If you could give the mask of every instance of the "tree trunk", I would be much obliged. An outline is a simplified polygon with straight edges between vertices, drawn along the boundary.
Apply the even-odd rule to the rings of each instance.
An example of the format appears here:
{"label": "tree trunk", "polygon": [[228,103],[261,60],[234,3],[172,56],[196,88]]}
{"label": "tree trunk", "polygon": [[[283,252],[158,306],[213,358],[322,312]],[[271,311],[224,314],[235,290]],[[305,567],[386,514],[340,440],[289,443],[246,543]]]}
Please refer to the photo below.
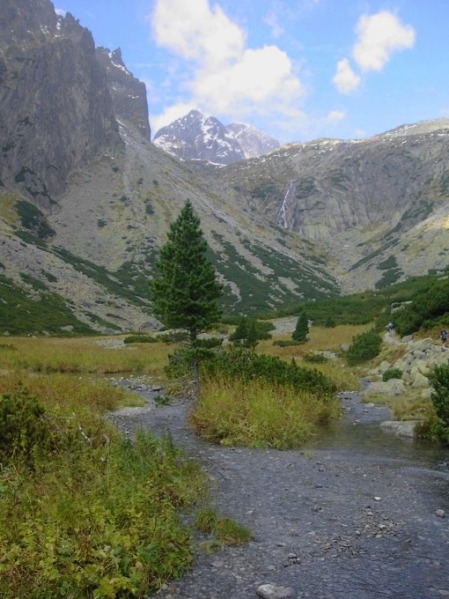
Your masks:
{"label": "tree trunk", "polygon": [[192,382],[193,394],[193,398],[196,402],[199,401],[200,393],[199,367],[199,361],[196,359],[194,359],[191,366],[192,370]]}

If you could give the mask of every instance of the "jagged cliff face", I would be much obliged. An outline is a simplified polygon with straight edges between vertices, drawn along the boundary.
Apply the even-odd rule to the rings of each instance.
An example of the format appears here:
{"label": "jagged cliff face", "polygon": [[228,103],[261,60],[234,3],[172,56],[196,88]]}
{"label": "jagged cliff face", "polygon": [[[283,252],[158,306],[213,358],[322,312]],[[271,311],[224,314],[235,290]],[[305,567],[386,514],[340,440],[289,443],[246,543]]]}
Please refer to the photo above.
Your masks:
{"label": "jagged cliff face", "polygon": [[49,0],[3,0],[0,4],[0,132],[1,146],[0,179],[5,187],[18,189],[40,206],[49,206],[57,195],[65,189],[68,175],[73,169],[85,166],[100,151],[118,152],[122,145],[104,70],[97,61],[93,39],[89,31],[78,24],[72,16],[57,17]]}
{"label": "jagged cliff face", "polygon": [[112,96],[114,111],[117,118],[131,123],[140,131],[145,139],[150,139],[151,133],[148,117],[148,108],[145,84],[133,76],[126,67],[123,61],[120,48],[113,51],[101,47],[96,50],[98,60],[106,72],[109,89]]}

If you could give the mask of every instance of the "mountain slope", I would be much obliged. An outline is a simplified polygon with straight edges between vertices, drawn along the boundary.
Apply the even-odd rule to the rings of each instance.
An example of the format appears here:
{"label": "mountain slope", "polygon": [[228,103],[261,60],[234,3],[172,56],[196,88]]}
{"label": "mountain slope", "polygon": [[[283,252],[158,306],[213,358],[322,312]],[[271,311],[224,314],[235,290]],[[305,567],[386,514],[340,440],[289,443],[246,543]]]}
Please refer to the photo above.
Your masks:
{"label": "mountain slope", "polygon": [[315,243],[333,257],[333,272],[347,290],[360,290],[446,266],[449,240],[446,224],[449,213],[449,119],[439,119],[401,128],[363,141],[320,140],[304,144],[292,144],[259,159],[235,164],[212,172],[203,169],[204,174],[235,202],[245,203],[258,213],[262,213],[274,223]]}
{"label": "mountain slope", "polygon": [[[441,120],[407,125],[364,141],[320,140],[306,144],[290,144],[261,157],[243,160],[243,140],[248,132],[238,128],[231,133],[215,120],[191,112],[190,118],[201,135],[182,146],[186,155],[197,147],[204,151],[204,161],[180,161],[150,142],[146,100],[142,85],[125,67],[119,51],[96,49],[91,34],[72,17],[58,18],[49,0],[4,0],[0,6],[0,25],[5,34],[0,39],[0,133],[2,137],[0,172],[0,331],[8,331],[8,319],[17,323],[11,329],[56,332],[119,331],[154,327],[148,288],[158,250],[165,241],[169,224],[176,218],[186,199],[190,199],[201,221],[213,262],[225,287],[224,306],[226,313],[245,314],[283,308],[302,299],[332,297],[340,292],[385,286],[397,280],[446,267],[449,254],[449,120]],[[221,152],[221,158],[238,161],[215,167],[205,161]],[[245,143],[255,146],[250,134]]]}

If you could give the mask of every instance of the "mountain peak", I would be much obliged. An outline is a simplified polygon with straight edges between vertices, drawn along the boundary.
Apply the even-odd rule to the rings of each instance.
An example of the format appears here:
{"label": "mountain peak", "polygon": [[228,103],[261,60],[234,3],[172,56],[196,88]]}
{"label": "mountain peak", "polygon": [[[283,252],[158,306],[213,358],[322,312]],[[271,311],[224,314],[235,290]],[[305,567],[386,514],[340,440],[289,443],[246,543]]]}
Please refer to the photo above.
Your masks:
{"label": "mountain peak", "polygon": [[245,159],[257,157],[276,149],[281,144],[252,126],[241,123],[237,123],[225,126],[215,117],[206,115],[196,109],[192,109],[188,114],[176,120],[156,133],[154,143],[170,154],[181,160],[200,160],[221,165],[225,165]]}

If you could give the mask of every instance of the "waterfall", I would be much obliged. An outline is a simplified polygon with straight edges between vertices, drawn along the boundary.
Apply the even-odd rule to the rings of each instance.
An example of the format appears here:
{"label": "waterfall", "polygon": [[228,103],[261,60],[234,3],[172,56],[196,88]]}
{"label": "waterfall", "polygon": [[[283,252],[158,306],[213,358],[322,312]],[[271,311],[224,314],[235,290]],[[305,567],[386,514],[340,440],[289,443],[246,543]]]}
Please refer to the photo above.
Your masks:
{"label": "waterfall", "polygon": [[288,209],[289,205],[288,204],[290,196],[295,193],[296,184],[295,180],[292,180],[289,184],[283,199],[281,207],[278,213],[278,221],[281,226],[286,229],[290,228],[289,227],[288,218]]}

